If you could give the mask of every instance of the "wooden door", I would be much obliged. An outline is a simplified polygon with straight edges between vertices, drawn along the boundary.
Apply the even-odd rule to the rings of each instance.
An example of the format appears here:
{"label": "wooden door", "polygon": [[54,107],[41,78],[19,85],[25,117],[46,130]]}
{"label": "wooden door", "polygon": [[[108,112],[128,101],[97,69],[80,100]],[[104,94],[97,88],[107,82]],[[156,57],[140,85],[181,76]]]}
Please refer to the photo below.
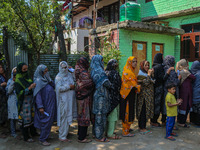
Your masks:
{"label": "wooden door", "polygon": [[153,65],[154,56],[158,53],[162,53],[163,55],[163,44],[159,43],[152,43],[152,63]]}
{"label": "wooden door", "polygon": [[139,71],[140,67],[140,62],[143,62],[141,61],[146,60],[147,49],[145,48],[147,48],[147,44],[146,42],[134,41],[133,42],[133,46],[132,55],[136,57],[137,57],[137,68],[135,70],[135,74],[137,75]]}

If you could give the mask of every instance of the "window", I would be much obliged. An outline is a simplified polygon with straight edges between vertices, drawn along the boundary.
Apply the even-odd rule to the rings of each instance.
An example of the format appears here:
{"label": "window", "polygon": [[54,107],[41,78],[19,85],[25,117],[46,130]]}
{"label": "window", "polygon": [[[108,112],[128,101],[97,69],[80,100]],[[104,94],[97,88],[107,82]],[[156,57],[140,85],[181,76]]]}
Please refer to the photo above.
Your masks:
{"label": "window", "polygon": [[200,50],[199,52],[200,48],[200,23],[195,24],[183,25],[182,28],[183,29],[185,30],[185,34],[181,36],[181,58],[184,58],[189,60],[190,61],[194,61],[198,59],[199,57],[200,59]]}
{"label": "window", "polygon": [[153,1],[154,0],[145,0],[146,3]]}
{"label": "window", "polygon": [[89,38],[88,37],[84,37],[84,50],[85,52],[89,52]]}
{"label": "window", "polygon": [[118,21],[119,21],[119,9],[120,5],[119,7],[119,2],[117,2],[110,5],[106,6],[105,6],[97,11],[97,17],[102,18],[102,19],[110,24],[115,23]]}

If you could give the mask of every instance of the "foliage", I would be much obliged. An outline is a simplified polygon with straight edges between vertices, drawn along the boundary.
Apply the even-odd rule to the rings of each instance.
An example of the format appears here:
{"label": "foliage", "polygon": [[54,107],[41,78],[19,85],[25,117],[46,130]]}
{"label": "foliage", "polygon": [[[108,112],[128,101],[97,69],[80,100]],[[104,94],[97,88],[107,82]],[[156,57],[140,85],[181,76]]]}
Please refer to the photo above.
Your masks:
{"label": "foliage", "polygon": [[106,67],[109,60],[112,59],[116,59],[118,62],[119,64],[119,60],[120,60],[122,56],[120,51],[117,46],[114,42],[110,42],[106,37],[103,39],[102,51],[99,51],[99,55],[100,53],[103,57],[105,67]]}

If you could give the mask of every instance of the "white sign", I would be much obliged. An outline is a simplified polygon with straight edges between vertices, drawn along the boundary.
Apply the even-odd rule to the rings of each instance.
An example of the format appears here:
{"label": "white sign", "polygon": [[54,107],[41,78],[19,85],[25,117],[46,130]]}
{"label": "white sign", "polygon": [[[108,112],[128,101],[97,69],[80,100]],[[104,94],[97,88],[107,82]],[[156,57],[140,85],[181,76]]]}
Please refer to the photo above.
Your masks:
{"label": "white sign", "polygon": [[137,50],[143,50],[143,44],[137,44]]}
{"label": "white sign", "polygon": [[160,45],[156,45],[155,47],[155,51],[160,51]]}

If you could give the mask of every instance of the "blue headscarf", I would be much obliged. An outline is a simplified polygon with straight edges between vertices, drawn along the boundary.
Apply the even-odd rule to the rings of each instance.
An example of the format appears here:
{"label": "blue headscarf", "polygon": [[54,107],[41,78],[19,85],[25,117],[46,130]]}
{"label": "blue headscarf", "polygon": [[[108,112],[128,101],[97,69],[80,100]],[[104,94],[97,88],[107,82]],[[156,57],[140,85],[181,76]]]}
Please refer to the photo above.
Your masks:
{"label": "blue headscarf", "polygon": [[91,63],[90,68],[91,66],[91,76],[95,85],[96,89],[100,87],[100,86],[104,84],[104,82],[108,80],[108,78],[104,70],[104,64],[102,60],[103,60],[103,57],[100,55],[96,55],[92,57]]}
{"label": "blue headscarf", "polygon": [[48,72],[44,75],[43,76],[44,72],[44,70],[48,67],[42,64],[38,66],[34,74],[34,83],[36,83],[36,86],[34,90],[33,96],[36,96],[39,91],[43,88],[50,82],[52,81]]}
{"label": "blue headscarf", "polygon": [[196,75],[194,74],[200,74],[200,62],[196,60],[197,61],[194,61],[191,67],[191,70],[192,74]]}

